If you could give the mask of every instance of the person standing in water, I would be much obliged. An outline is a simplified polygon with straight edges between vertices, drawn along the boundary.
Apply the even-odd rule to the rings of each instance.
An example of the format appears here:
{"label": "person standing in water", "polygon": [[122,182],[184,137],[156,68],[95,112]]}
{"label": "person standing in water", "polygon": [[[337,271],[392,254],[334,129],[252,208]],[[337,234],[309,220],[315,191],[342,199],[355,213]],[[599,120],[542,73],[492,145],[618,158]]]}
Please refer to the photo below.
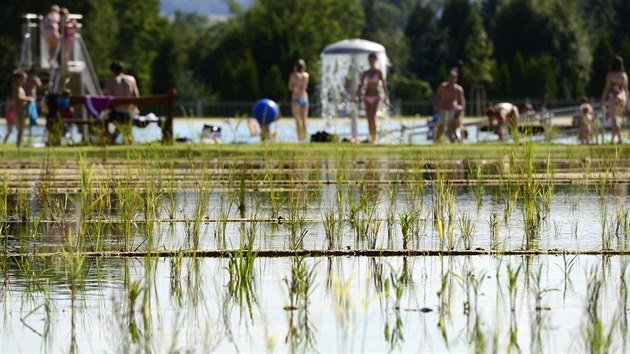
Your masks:
{"label": "person standing in water", "polygon": [[601,107],[607,106],[607,118],[611,123],[611,142],[613,144],[616,136],[618,139],[618,143],[622,144],[621,127],[621,119],[625,111],[628,104],[628,77],[625,70],[622,58],[618,56],[613,59],[609,71],[607,75],[604,89],[602,93],[601,102]]}
{"label": "person standing in water", "polygon": [[371,53],[368,57],[369,65],[369,69],[363,72],[357,92],[357,101],[360,96],[364,83],[366,88],[363,98],[366,115],[368,122],[368,126],[370,137],[369,142],[375,142],[377,133],[376,115],[381,98],[379,92],[379,84],[381,84],[385,95],[384,100],[384,104],[389,104],[387,85],[382,71],[376,67],[377,57],[375,53]]}
{"label": "person standing in water", "polygon": [[435,95],[436,106],[438,113],[438,119],[435,140],[439,140],[443,133],[445,126],[448,126],[449,122],[459,110],[464,111],[465,109],[465,100],[463,88],[457,84],[458,78],[458,71],[454,69],[450,71],[448,81],[441,83]]}
{"label": "person standing in water", "polygon": [[291,93],[291,103],[292,113],[296,121],[297,131],[299,141],[305,141],[307,138],[307,121],[309,110],[309,99],[307,90],[309,81],[309,75],[306,71],[306,65],[303,59],[298,59],[293,66],[293,71],[290,76],[288,82],[288,88]]}

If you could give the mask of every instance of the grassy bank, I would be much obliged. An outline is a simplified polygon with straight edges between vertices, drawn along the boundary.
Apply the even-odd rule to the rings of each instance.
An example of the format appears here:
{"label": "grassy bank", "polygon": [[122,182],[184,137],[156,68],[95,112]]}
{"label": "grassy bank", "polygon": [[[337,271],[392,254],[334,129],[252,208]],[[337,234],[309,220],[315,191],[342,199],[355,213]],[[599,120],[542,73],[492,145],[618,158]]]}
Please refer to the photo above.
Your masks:
{"label": "grassy bank", "polygon": [[539,143],[509,144],[487,143],[459,145],[443,144],[426,146],[416,145],[381,145],[319,144],[267,143],[269,144],[230,145],[178,144],[167,146],[157,144],[137,146],[113,146],[101,147],[97,146],[38,148],[24,148],[18,149],[13,145],[0,145],[0,161],[31,160],[44,160],[48,158],[75,160],[80,154],[87,160],[134,159],[142,158],[153,159],[198,159],[205,160],[215,158],[227,159],[256,160],[264,158],[307,160],[334,159],[341,156],[350,156],[356,159],[428,160],[491,159],[502,159],[512,156],[517,158],[527,154],[533,158],[570,159],[600,158],[604,157],[629,158],[627,145],[617,146],[607,145],[580,146]]}

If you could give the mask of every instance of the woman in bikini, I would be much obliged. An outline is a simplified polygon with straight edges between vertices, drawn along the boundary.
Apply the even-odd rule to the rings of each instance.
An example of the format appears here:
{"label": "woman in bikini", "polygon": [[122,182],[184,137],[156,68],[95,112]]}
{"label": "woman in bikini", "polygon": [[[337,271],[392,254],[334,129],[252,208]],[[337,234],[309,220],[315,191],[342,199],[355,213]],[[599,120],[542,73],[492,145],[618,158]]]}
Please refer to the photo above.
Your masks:
{"label": "woman in bikini", "polygon": [[370,142],[374,142],[376,139],[377,130],[376,125],[376,115],[378,108],[379,102],[381,98],[379,94],[379,84],[382,84],[382,86],[385,96],[384,100],[385,104],[389,104],[387,85],[384,77],[382,71],[376,68],[377,57],[375,53],[371,53],[368,57],[370,68],[362,73],[362,77],[357,92],[357,100],[360,95],[365,82],[366,90],[363,98],[370,136]]}
{"label": "woman in bikini", "polygon": [[624,68],[623,59],[617,55],[613,60],[606,78],[606,81],[601,100],[601,104],[602,108],[606,102],[607,106],[607,118],[611,123],[611,142],[613,144],[616,136],[618,139],[618,143],[622,143],[621,128],[621,118],[626,110],[628,102],[628,78]]}
{"label": "woman in bikini", "polygon": [[298,138],[301,142],[307,140],[307,121],[309,109],[309,102],[307,89],[309,80],[309,75],[306,71],[306,65],[303,59],[298,59],[293,66],[293,71],[289,77],[288,86],[289,91],[291,91],[291,101],[292,113],[296,121]]}

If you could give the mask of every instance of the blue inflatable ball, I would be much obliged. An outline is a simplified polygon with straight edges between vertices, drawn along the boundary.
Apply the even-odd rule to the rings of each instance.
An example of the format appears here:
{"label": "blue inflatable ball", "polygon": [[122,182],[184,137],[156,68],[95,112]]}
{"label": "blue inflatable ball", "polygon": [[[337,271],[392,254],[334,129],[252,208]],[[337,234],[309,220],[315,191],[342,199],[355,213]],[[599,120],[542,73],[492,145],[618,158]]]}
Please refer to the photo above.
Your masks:
{"label": "blue inflatable ball", "polygon": [[259,99],[255,104],[253,108],[253,115],[256,120],[262,125],[268,125],[274,122],[278,118],[279,114],[279,109],[277,104],[273,101],[269,99]]}

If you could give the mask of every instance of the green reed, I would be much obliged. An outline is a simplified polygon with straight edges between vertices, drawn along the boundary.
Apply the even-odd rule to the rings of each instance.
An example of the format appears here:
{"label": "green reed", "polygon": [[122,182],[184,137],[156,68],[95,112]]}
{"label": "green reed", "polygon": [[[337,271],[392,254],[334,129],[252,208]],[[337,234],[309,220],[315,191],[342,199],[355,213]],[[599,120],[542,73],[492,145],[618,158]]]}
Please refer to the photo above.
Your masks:
{"label": "green reed", "polygon": [[403,212],[399,213],[399,220],[401,229],[403,244],[403,249],[408,249],[409,245],[410,235],[412,231],[413,233],[414,228],[414,224],[416,224],[418,220],[418,213],[414,210],[408,210]]}
{"label": "green reed", "polygon": [[523,266],[521,265],[515,269],[509,264],[507,265],[508,283],[508,290],[510,305],[510,310],[515,313],[516,309],[516,299],[518,291],[518,279],[520,272]]}
{"label": "green reed", "polygon": [[323,209],[322,221],[324,227],[325,237],[327,244],[327,249],[331,250],[338,248],[338,236],[339,232],[340,219],[335,208],[332,205],[331,207]]}
{"label": "green reed", "polygon": [[614,334],[616,327],[616,318],[606,322],[599,314],[603,305],[601,298],[601,294],[603,289],[603,281],[600,269],[594,268],[588,272],[586,281],[587,291],[587,297],[585,309],[585,319],[581,326],[581,332],[583,345],[585,350],[592,353],[607,353],[613,351]]}
{"label": "green reed", "polygon": [[436,172],[437,180],[434,185],[433,214],[433,218],[438,234],[441,249],[454,249],[455,247],[454,231],[455,207],[455,194],[451,185],[445,172],[439,170]]}
{"label": "green reed", "polygon": [[241,316],[245,308],[247,309],[251,320],[253,320],[253,304],[257,303],[255,284],[255,279],[254,266],[258,251],[254,250],[253,246],[255,234],[255,226],[251,226],[250,230],[247,233],[247,239],[246,243],[242,243],[237,251],[229,254],[228,265],[229,279],[227,288],[229,296],[239,305]]}
{"label": "green reed", "polygon": [[304,351],[304,352],[316,350],[315,327],[310,316],[309,306],[312,300],[314,286],[316,275],[315,271],[316,265],[309,267],[306,262],[306,257],[302,256],[297,256],[291,258],[290,271],[290,278],[284,276],[283,281],[287,288],[289,299],[289,304],[284,307],[284,310],[289,312],[289,328],[285,340],[292,352]]}
{"label": "green reed", "polygon": [[123,172],[122,177],[118,177],[115,181],[115,193],[117,210],[120,218],[120,222],[118,226],[123,244],[123,249],[127,251],[131,250],[133,245],[134,227],[134,219],[138,210],[138,194],[135,181],[132,175],[132,171],[127,167]]}
{"label": "green reed", "polygon": [[473,174],[474,182],[472,189],[476,199],[477,211],[479,212],[483,204],[483,197],[485,193],[484,182],[483,165],[479,163],[473,164],[469,162],[468,167],[469,171]]}
{"label": "green reed", "polygon": [[463,243],[466,250],[470,250],[472,247],[473,240],[475,233],[475,225],[471,216],[467,213],[463,213],[458,220],[458,224]]}

